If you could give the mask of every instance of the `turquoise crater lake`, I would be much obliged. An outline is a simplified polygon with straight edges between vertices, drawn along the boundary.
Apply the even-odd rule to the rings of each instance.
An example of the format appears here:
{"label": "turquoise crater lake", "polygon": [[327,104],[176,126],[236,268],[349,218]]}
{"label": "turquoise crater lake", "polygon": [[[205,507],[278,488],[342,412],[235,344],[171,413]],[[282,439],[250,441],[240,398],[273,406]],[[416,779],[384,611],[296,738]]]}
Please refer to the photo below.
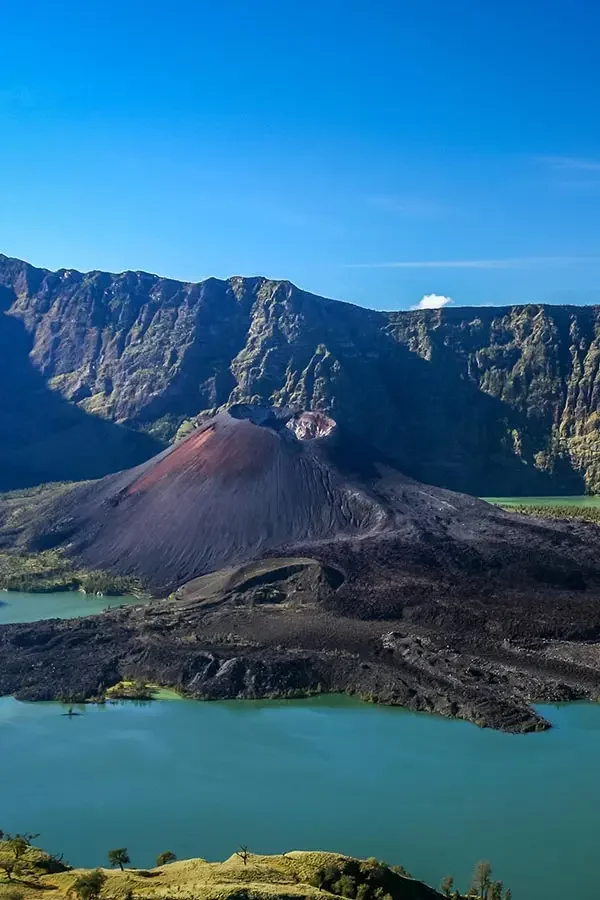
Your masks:
{"label": "turquoise crater lake", "polygon": [[449,872],[465,887],[475,860],[488,858],[518,900],[561,900],[575,896],[595,896],[597,884],[597,823],[600,793],[597,771],[600,749],[600,707],[586,703],[540,709],[557,727],[546,733],[518,737],[479,729],[470,724],[359,703],[348,698],[324,697],[307,701],[203,703],[181,700],[78,707],[82,715],[68,719],[59,703],[28,704],[0,698],[0,755],[11,777],[3,778],[1,826],[6,829],[40,831],[40,843],[78,865],[103,864],[109,847],[128,846],[134,866],[147,866],[167,847],[181,856],[226,857],[241,843],[258,852],[322,848],[363,856],[373,855],[405,865],[414,875],[435,884]]}
{"label": "turquoise crater lake", "polygon": [[0,624],[23,623],[54,618],[72,618],[96,614],[110,607],[140,604],[141,600],[132,596],[99,596],[78,591],[69,591],[38,593],[31,593],[11,591],[0,591]]}

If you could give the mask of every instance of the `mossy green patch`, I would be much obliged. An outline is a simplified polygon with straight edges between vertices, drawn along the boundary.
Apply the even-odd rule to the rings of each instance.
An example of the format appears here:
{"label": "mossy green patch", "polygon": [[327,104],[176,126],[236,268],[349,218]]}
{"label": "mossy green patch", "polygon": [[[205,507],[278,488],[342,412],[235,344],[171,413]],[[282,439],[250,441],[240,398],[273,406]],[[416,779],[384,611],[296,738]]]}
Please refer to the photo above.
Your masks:
{"label": "mossy green patch", "polygon": [[0,589],[35,593],[68,590],[81,590],[87,593],[100,593],[111,596],[133,595],[142,597],[144,593],[140,581],[134,578],[119,576],[99,570],[87,570],[77,567],[61,550],[47,550],[36,553],[20,553],[9,551],[0,551]]}
{"label": "mossy green patch", "polygon": [[600,507],[587,506],[557,505],[506,504],[498,503],[500,507],[508,512],[524,515],[546,518],[565,519],[573,519],[600,525]]}
{"label": "mossy green patch", "polygon": [[168,688],[154,683],[137,680],[123,680],[118,683],[108,688],[106,692],[106,700],[177,700],[182,699],[182,695],[172,688]]}

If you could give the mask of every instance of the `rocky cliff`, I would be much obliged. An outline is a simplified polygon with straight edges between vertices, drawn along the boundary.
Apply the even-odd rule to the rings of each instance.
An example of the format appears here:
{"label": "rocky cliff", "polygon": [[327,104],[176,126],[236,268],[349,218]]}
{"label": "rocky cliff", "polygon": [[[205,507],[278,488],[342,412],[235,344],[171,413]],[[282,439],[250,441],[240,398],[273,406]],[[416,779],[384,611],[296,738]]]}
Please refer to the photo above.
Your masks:
{"label": "rocky cliff", "polygon": [[93,477],[137,462],[186,429],[197,415],[232,402],[256,401],[324,410],[350,431],[367,438],[408,474],[425,481],[484,495],[566,493],[600,490],[600,307],[530,306],[382,313],[311,295],[286,282],[255,278],[210,279],[194,285],[143,273],[51,272],[0,255],[0,371],[7,386],[0,399],[2,487],[19,486],[45,479]]}

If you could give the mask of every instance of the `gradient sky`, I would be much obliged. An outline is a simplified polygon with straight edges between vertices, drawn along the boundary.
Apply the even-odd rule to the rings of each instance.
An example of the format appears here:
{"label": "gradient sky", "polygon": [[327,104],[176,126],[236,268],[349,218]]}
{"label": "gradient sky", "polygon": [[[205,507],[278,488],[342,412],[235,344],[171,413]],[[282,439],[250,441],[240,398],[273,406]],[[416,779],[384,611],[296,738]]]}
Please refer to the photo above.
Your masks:
{"label": "gradient sky", "polygon": [[308,290],[378,308],[406,308],[430,294],[450,296],[457,305],[523,302],[600,302],[600,7],[588,0],[491,0],[60,0],[4,0],[0,7],[0,251],[52,268],[143,269],[186,280],[245,273],[288,278]]}

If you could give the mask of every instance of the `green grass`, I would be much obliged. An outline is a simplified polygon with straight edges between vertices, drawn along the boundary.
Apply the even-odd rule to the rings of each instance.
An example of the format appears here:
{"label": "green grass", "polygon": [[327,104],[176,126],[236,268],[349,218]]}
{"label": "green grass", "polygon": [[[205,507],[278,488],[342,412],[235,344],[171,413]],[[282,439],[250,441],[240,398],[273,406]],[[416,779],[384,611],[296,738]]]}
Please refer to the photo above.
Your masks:
{"label": "green grass", "polygon": [[484,498],[488,502],[498,506],[509,512],[544,518],[567,519],[576,520],[600,524],[600,496],[591,496],[541,497],[522,497]]}
{"label": "green grass", "polygon": [[101,593],[111,596],[121,596],[125,595],[146,596],[139,579],[119,576],[100,570],[88,570],[76,565],[58,548],[35,553],[21,552],[19,548],[20,535],[29,524],[34,521],[44,507],[72,489],[81,486],[84,482],[62,482],[45,484],[32,488],[0,494],[0,540],[5,546],[13,548],[0,551],[0,589],[34,593],[70,590],[81,590],[87,593]]}
{"label": "green grass", "polygon": [[561,507],[566,506],[600,508],[600,495],[581,495],[579,496],[542,496],[520,497],[488,497],[484,498],[487,502],[504,507],[523,506],[548,507]]}
{"label": "green grass", "polygon": [[600,508],[596,507],[557,506],[511,505],[496,504],[502,508],[509,512],[538,517],[542,518],[567,519],[589,522],[598,525],[600,524]]}
{"label": "green grass", "polygon": [[117,576],[98,570],[91,571],[76,567],[60,550],[48,550],[42,552],[25,554],[8,551],[0,551],[0,589],[33,593],[72,590],[82,590],[88,593],[101,593],[112,596],[132,595],[140,596],[144,593],[140,583],[136,578]]}

